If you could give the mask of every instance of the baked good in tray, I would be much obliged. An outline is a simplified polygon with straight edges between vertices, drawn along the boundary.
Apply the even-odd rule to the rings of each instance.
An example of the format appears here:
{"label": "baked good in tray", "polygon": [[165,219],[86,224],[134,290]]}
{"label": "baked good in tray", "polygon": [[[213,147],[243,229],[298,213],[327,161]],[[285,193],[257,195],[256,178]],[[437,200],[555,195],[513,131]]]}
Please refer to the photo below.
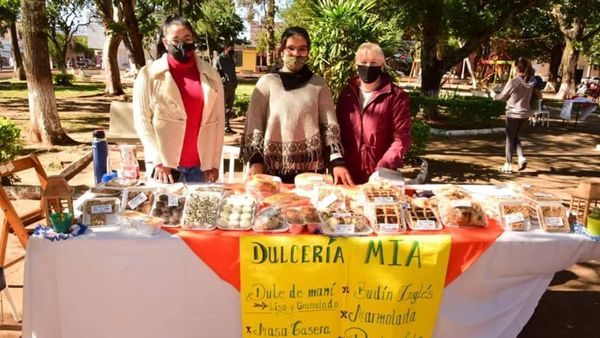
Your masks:
{"label": "baked good in tray", "polygon": [[343,188],[338,186],[325,185],[317,187],[317,193],[313,204],[320,210],[333,209],[346,209],[346,200],[344,190]]}
{"label": "baked good in tray", "polygon": [[468,226],[487,227],[487,220],[481,204],[473,199],[470,193],[456,186],[449,185],[443,187],[435,192],[438,199],[438,205],[441,221],[447,226]]}
{"label": "baked good in tray", "polygon": [[153,188],[143,188],[127,188],[123,195],[123,210],[131,210],[143,213],[149,215],[153,206],[155,197],[155,192]]}
{"label": "baked good in tray", "polygon": [[412,230],[424,230],[422,231],[440,230],[443,228],[442,223],[439,217],[438,206],[438,199],[435,197],[408,197],[408,206],[405,210],[405,220],[408,227]]}
{"label": "baked good in tray", "polygon": [[372,229],[369,225],[367,218],[363,214],[353,210],[322,210],[320,213],[320,217],[322,221],[321,230],[324,234],[338,236],[348,236],[367,235],[372,233]]}
{"label": "baked good in tray", "polygon": [[211,230],[215,229],[218,212],[222,196],[222,192],[208,190],[200,191],[190,191],[186,197],[187,201],[183,213],[183,228],[203,230]]}
{"label": "baked good in tray", "polygon": [[551,204],[544,204],[538,205],[537,210],[539,218],[540,227],[544,230],[548,232],[570,232],[570,225],[568,219],[565,208],[561,204],[557,203],[553,203]]}
{"label": "baked good in tray", "polygon": [[279,208],[270,207],[261,210],[256,216],[254,223],[253,230],[259,232],[286,232],[289,228],[283,217]]}
{"label": "baked good in tray", "polygon": [[363,185],[362,189],[366,203],[376,203],[380,204],[391,203],[397,203],[403,200],[403,195],[401,190],[389,184],[382,182],[376,183],[371,183]]}
{"label": "baked good in tray", "polygon": [[500,216],[500,220],[504,229],[508,230],[517,231],[525,231],[529,229],[530,225],[530,208],[528,204],[523,201],[515,201],[511,202],[502,202],[499,204]]}
{"label": "baked good in tray", "polygon": [[302,196],[290,191],[283,191],[265,198],[263,202],[270,205],[278,207],[284,207],[290,205],[296,205],[305,203],[309,203],[309,198]]}
{"label": "baked good in tray", "polygon": [[255,174],[249,178],[246,182],[246,192],[250,194],[259,198],[264,198],[279,192],[281,188],[281,181],[280,177],[263,174]]}
{"label": "baked good in tray", "polygon": [[304,190],[309,192],[314,190],[317,187],[322,185],[333,184],[333,181],[329,175],[314,173],[302,173],[295,176],[294,182],[296,189]]}
{"label": "baked good in tray", "polygon": [[371,225],[375,231],[380,234],[395,233],[406,231],[406,227],[404,219],[404,211],[401,205],[397,204],[377,204],[372,206],[369,218]]}
{"label": "baked good in tray", "polygon": [[523,196],[530,200],[530,201],[538,203],[542,202],[546,203],[547,202],[560,202],[560,198],[556,195],[534,186],[526,184],[519,186],[518,188]]}
{"label": "baked good in tray", "polygon": [[254,222],[254,218],[256,207],[256,203],[254,199],[248,196],[239,194],[233,194],[222,199],[219,209],[219,214],[217,224],[217,228],[225,230],[248,230],[252,228]]}
{"label": "baked good in tray", "polygon": [[118,218],[114,217],[120,210],[120,204],[119,199],[111,197],[99,197],[97,198],[91,198],[84,201],[79,209],[82,211],[81,223],[87,226],[101,226],[113,224],[114,225],[118,223]]}

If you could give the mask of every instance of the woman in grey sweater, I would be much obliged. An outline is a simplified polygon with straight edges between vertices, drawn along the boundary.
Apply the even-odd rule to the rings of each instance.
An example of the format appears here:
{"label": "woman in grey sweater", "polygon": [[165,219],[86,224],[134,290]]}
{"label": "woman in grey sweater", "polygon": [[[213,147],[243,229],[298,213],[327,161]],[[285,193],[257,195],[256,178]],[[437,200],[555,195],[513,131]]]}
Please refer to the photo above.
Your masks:
{"label": "woman in grey sweater", "polygon": [[541,94],[535,87],[534,72],[530,61],[523,57],[519,57],[515,62],[516,72],[516,76],[507,83],[499,95],[491,90],[491,96],[496,100],[506,100],[506,138],[505,153],[506,159],[505,163],[500,170],[505,173],[512,173],[512,161],[515,150],[518,156],[518,171],[526,169],[527,161],[524,155],[519,137],[520,132],[525,128],[532,113],[531,106],[532,96],[541,98]]}
{"label": "woman in grey sweater", "polygon": [[246,123],[241,146],[242,156],[249,165],[249,175],[265,173],[278,176],[286,183],[293,183],[295,175],[305,172],[313,172],[324,173],[328,166],[331,169],[335,183],[342,183],[346,185],[354,185],[343,160],[339,126],[337,121],[335,108],[330,90],[323,78],[311,72],[306,63],[310,48],[310,38],[307,31],[299,27],[290,27],[283,32],[279,49],[279,56],[283,63],[282,67],[260,78],[253,92],[247,113]]}

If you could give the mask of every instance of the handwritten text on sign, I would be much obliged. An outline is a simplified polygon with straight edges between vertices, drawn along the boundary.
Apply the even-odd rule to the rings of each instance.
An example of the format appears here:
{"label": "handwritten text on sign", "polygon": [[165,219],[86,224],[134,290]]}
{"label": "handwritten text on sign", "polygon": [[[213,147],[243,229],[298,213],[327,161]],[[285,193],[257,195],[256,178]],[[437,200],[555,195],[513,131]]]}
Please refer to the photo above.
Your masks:
{"label": "handwritten text on sign", "polygon": [[431,236],[396,236],[330,239],[322,236],[254,236],[242,237],[240,242],[242,319],[243,337],[321,337],[344,338],[391,337],[431,337],[442,295],[450,247],[450,236]]}

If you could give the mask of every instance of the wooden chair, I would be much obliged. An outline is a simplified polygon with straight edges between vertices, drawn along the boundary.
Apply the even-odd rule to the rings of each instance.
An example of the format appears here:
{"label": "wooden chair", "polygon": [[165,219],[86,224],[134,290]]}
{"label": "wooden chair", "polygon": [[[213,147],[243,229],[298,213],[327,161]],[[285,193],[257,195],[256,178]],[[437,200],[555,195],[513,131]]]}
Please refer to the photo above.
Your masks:
{"label": "wooden chair", "polygon": [[[0,185],[0,207],[4,214],[4,220],[2,226],[2,232],[0,236],[0,267],[6,268],[18,262],[24,258],[23,256],[5,264],[6,252],[8,244],[8,236],[11,229],[18,238],[23,248],[27,247],[28,240],[30,235],[26,227],[44,219],[44,212],[43,201],[40,201],[40,206],[35,210],[20,216],[16,211],[2,185]],[[13,161],[0,164],[0,178],[8,176],[29,169],[34,169],[40,182],[41,190],[45,189],[47,182],[47,176],[41,163],[35,155],[29,155],[29,156]]]}

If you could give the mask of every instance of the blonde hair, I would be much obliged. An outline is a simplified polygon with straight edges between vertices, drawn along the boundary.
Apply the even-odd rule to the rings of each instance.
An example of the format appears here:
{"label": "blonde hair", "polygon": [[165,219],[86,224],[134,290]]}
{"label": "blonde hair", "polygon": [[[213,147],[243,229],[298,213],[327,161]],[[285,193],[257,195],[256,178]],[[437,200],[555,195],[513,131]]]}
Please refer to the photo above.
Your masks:
{"label": "blonde hair", "polygon": [[359,56],[363,55],[367,55],[370,54],[381,59],[383,66],[387,66],[384,53],[382,49],[378,44],[369,42],[365,42],[359,46],[356,52],[355,59],[355,64],[357,61]]}

